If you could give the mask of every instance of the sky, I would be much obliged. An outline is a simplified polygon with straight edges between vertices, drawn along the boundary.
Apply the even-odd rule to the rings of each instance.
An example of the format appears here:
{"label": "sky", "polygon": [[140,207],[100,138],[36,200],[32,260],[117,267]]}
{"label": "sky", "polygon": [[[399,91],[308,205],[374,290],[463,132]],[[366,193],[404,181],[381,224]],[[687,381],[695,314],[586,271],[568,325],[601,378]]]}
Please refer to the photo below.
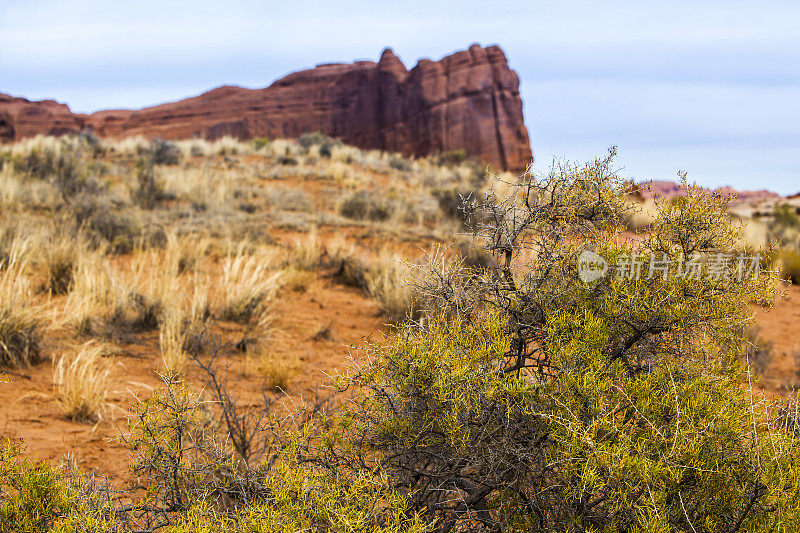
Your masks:
{"label": "sky", "polygon": [[520,78],[525,117],[538,169],[546,169],[554,158],[585,161],[617,145],[620,176],[637,180],[672,179],[683,169],[695,182],[708,187],[730,185],[739,189],[768,189],[785,194],[800,192],[800,2],[794,1],[595,1],[417,1],[284,1],[53,0],[0,0],[0,92],[36,99],[54,98],[82,113],[111,108],[138,108],[192,96],[226,83],[259,89],[288,73],[321,63],[364,59],[377,60],[383,47],[390,46],[410,69],[421,57],[437,59],[473,44],[500,44]]}

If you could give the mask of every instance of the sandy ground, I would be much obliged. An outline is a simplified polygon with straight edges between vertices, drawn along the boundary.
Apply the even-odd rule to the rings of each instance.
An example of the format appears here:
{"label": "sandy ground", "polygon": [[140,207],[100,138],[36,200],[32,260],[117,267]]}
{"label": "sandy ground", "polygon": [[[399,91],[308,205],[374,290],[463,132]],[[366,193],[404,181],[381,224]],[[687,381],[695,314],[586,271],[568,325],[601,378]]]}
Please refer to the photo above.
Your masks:
{"label": "sandy ground", "polygon": [[[128,409],[138,398],[146,398],[151,390],[161,382],[158,373],[160,363],[157,332],[149,332],[122,347],[122,353],[109,359],[111,369],[110,388],[103,420],[94,425],[65,420],[52,397],[52,365],[48,362],[0,378],[0,438],[24,443],[26,455],[58,463],[69,455],[84,468],[101,471],[113,479],[129,479],[130,450],[119,437],[127,430]],[[386,328],[385,319],[374,302],[357,289],[338,284],[320,276],[303,293],[287,290],[277,303],[274,338],[268,347],[275,355],[297,362],[297,370],[286,392],[296,397],[312,395],[316,386],[329,382],[328,373],[346,370],[353,347],[363,346],[368,337],[378,338]],[[255,401],[261,397],[263,381],[246,355],[232,348],[218,359],[218,364],[229,372],[229,381],[240,401]],[[221,340],[234,343],[242,337],[241,327],[222,324]],[[202,376],[190,363],[187,380],[200,386]],[[312,338],[320,328],[328,328],[330,333],[319,339]]]}

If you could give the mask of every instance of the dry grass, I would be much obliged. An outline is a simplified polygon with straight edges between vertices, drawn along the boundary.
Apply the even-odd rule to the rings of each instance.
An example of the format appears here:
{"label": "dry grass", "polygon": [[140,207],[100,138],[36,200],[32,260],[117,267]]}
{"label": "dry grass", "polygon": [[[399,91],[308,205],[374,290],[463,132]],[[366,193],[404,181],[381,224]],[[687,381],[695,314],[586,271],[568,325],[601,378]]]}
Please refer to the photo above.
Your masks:
{"label": "dry grass", "polygon": [[161,358],[168,375],[175,376],[182,374],[184,370],[188,358],[185,348],[187,341],[187,334],[184,315],[179,309],[173,307],[165,310],[159,321],[159,342]]}
{"label": "dry grass", "polygon": [[291,264],[298,269],[303,270],[312,270],[319,265],[323,252],[323,248],[317,235],[316,231],[311,231],[303,238],[296,239],[292,248],[291,257]]}
{"label": "dry grass", "polygon": [[68,419],[79,421],[95,421],[100,418],[107,394],[107,380],[109,371],[107,365],[103,364],[102,357],[104,350],[103,346],[93,341],[87,341],[75,354],[63,354],[54,366],[53,375],[56,402],[63,413]]}
{"label": "dry grass", "polygon": [[240,250],[237,254],[223,261],[221,278],[219,287],[224,299],[220,313],[221,318],[239,323],[254,324],[264,327],[268,326],[271,319],[272,307],[283,281],[283,276],[281,272],[275,272],[270,269],[274,259],[271,255],[263,253],[247,255]]}
{"label": "dry grass", "polygon": [[781,271],[785,279],[789,280],[794,284],[800,283],[800,253],[795,250],[790,250],[782,250],[779,255],[779,260]]}
{"label": "dry grass", "polygon": [[306,270],[300,270],[295,267],[287,267],[282,271],[283,275],[283,286],[294,292],[305,293],[315,278],[314,274]]}
{"label": "dry grass", "polygon": [[24,367],[41,361],[41,312],[37,307],[32,305],[30,281],[25,273],[27,262],[23,257],[26,251],[26,246],[22,245],[15,248],[8,259],[0,263],[0,366],[13,367]]}
{"label": "dry grass", "polygon": [[415,296],[410,277],[410,267],[397,258],[384,253],[372,264],[367,276],[367,285],[368,293],[376,299],[383,312],[393,321],[398,323],[410,318],[414,319],[418,318],[419,310],[415,304]]}
{"label": "dry grass", "polygon": [[255,374],[263,378],[268,389],[279,391],[287,391],[293,380],[299,371],[299,363],[295,357],[270,352],[251,356],[248,365],[254,369]]}
{"label": "dry grass", "polygon": [[127,290],[118,277],[114,273],[108,260],[101,250],[80,254],[76,259],[76,263],[73,271],[71,288],[63,308],[64,322],[72,325],[80,334],[86,334],[95,330],[99,323],[110,319],[122,310],[127,300]]}
{"label": "dry grass", "polygon": [[656,220],[659,214],[659,210],[656,204],[652,200],[648,200],[642,203],[631,203],[631,210],[628,215],[627,227],[630,231],[637,232],[647,231]]}

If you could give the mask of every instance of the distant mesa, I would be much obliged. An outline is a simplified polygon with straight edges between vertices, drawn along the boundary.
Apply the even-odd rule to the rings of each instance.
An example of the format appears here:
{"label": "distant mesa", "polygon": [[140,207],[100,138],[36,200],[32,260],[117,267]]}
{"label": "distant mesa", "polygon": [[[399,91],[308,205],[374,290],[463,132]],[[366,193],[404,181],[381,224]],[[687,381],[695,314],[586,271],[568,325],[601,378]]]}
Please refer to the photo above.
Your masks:
{"label": "distant mesa", "polygon": [[[640,193],[643,198],[658,197],[668,198],[685,195],[685,191],[680,183],[674,181],[664,180],[651,180],[637,184],[642,188]],[[735,195],[736,201],[745,203],[775,200],[781,198],[780,194],[766,190],[737,190],[728,186],[709,190],[722,196]]]}
{"label": "distant mesa", "polygon": [[0,140],[7,142],[40,134],[59,135],[91,128],[102,137],[118,138],[137,135],[170,139],[196,138],[215,139],[228,135],[243,139],[255,137],[285,138],[318,131],[363,149],[378,149],[420,156],[462,149],[469,156],[504,170],[521,171],[533,160],[527,128],[524,123],[518,76],[510,69],[504,52],[497,46],[482,47],[476,44],[437,61],[423,59],[409,71],[391,49],[385,49],[378,62],[358,61],[350,64],[332,63],[289,74],[263,89],[248,89],[232,86],[221,87],[192,98],[139,110],[106,110],[89,115],[73,114],[66,105],[50,100],[34,101],[0,94]]}

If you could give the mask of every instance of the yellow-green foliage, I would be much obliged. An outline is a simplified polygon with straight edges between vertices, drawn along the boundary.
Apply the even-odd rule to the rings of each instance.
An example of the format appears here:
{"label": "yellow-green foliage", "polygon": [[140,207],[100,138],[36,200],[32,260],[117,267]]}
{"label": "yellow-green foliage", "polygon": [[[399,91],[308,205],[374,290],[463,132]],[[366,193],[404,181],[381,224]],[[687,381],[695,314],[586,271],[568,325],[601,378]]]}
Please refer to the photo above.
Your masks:
{"label": "yellow-green foliage", "polygon": [[[624,221],[624,191],[608,170],[610,158],[582,167],[565,166],[510,200],[488,198],[483,235],[496,255],[510,261],[491,278],[447,278],[437,293],[442,312],[415,328],[405,328],[394,342],[375,348],[371,363],[359,372],[354,382],[367,396],[348,413],[351,422],[338,438],[347,438],[397,485],[404,488],[413,508],[444,525],[467,530],[494,527],[506,531],[791,531],[800,527],[800,453],[794,423],[781,426],[775,419],[776,406],[757,404],[741,381],[747,374],[738,360],[745,343],[744,328],[750,318],[749,302],[769,303],[775,279],[767,273],[739,275],[737,261],[728,262],[717,275],[681,276],[677,266],[698,251],[712,255],[732,250],[738,236],[725,211],[724,201],[689,186],[686,196],[660,207],[648,235],[640,243],[617,238]],[[580,251],[595,250],[614,267],[633,254],[666,254],[672,265],[667,275],[624,276],[617,272],[585,284],[575,269]],[[452,287],[463,284],[457,301]]]}
{"label": "yellow-green foliage", "polygon": [[86,480],[73,470],[65,467],[55,468],[46,463],[37,463],[20,457],[20,449],[6,441],[0,444],[0,533],[109,533],[121,531],[116,525],[115,512],[95,495],[81,489]]}
{"label": "yellow-green foliage", "polygon": [[421,533],[433,531],[435,524],[426,521],[418,514],[407,512],[404,499],[397,494],[386,490],[386,480],[365,474],[353,479],[344,479],[322,473],[316,473],[293,465],[289,467],[280,467],[276,473],[267,479],[266,488],[271,492],[271,501],[248,506],[232,513],[219,510],[205,502],[199,502],[176,523],[165,531],[172,533],[212,533],[220,531],[243,533],[275,532],[296,533],[311,531],[341,531],[371,533]]}
{"label": "yellow-green foliage", "polygon": [[173,517],[172,526],[166,530],[175,533],[217,531],[251,532],[350,531],[422,532],[431,530],[431,525],[408,509],[404,499],[388,487],[387,480],[377,472],[364,471],[348,476],[298,460],[306,450],[304,446],[309,442],[303,432],[288,432],[277,455],[262,467],[251,469],[236,455],[218,431],[210,404],[203,402],[179,383],[169,384],[135,409],[135,420],[129,442],[138,453],[133,473],[149,481],[146,502],[169,509]]}

